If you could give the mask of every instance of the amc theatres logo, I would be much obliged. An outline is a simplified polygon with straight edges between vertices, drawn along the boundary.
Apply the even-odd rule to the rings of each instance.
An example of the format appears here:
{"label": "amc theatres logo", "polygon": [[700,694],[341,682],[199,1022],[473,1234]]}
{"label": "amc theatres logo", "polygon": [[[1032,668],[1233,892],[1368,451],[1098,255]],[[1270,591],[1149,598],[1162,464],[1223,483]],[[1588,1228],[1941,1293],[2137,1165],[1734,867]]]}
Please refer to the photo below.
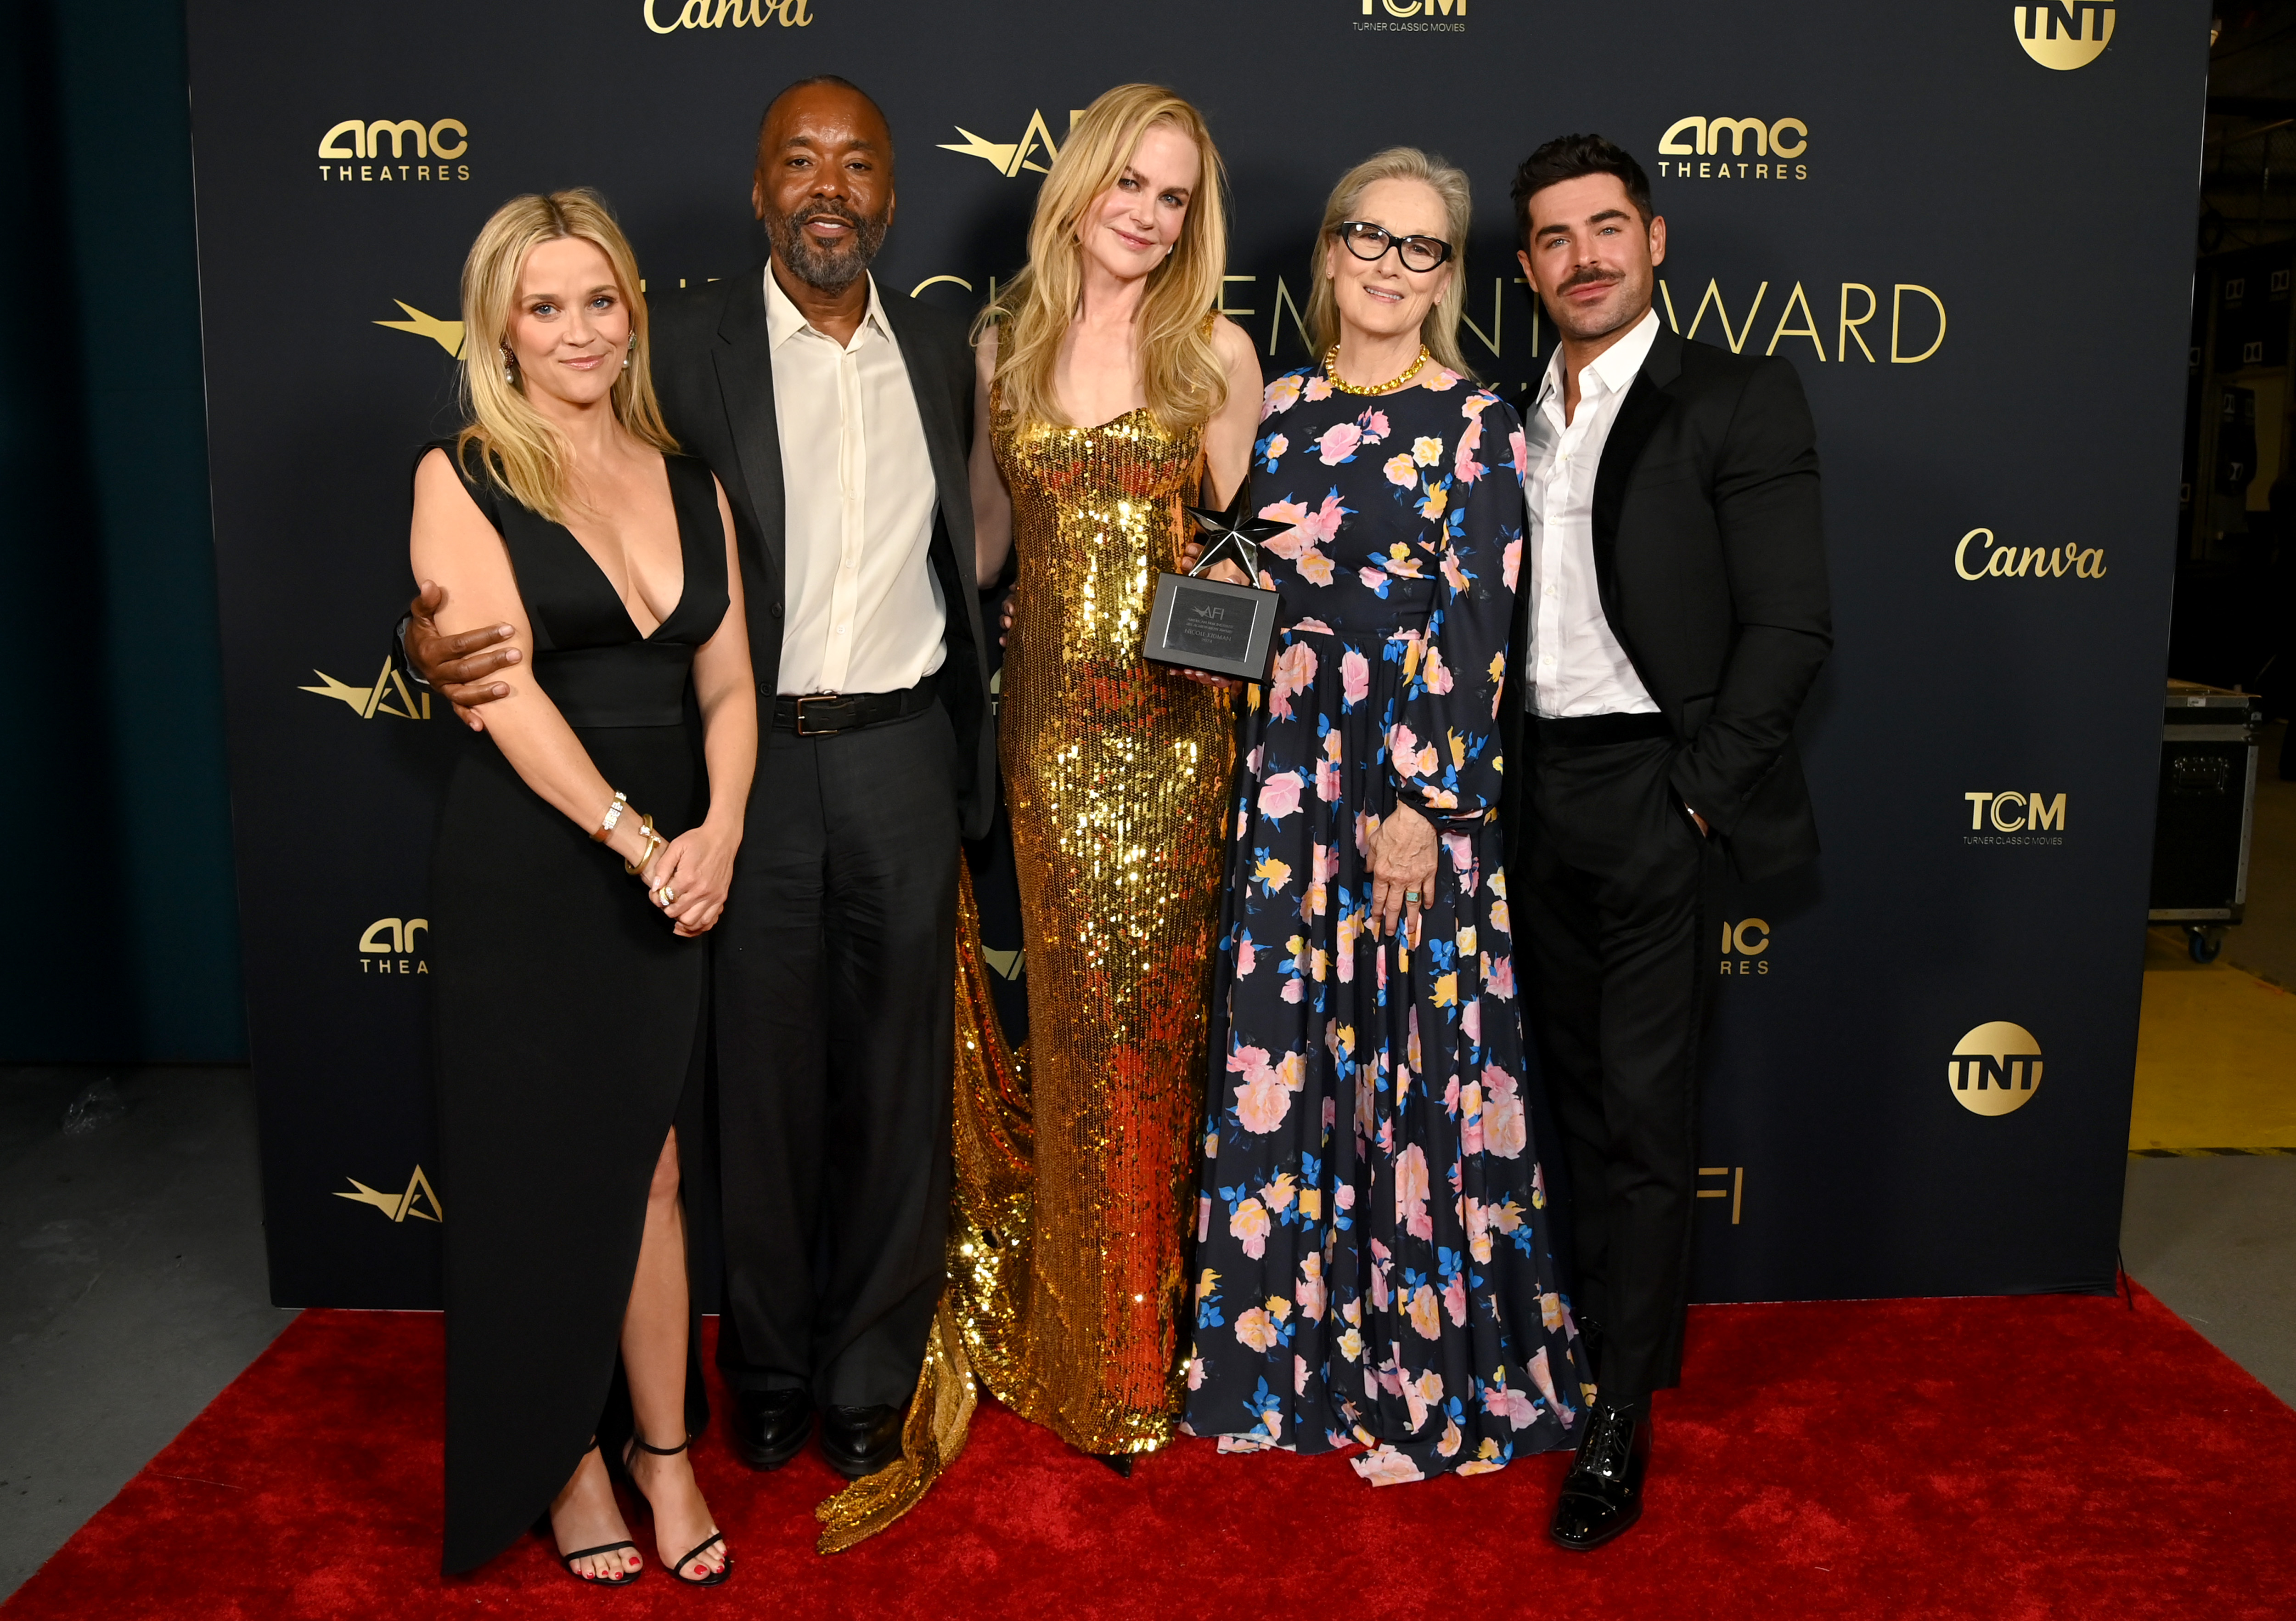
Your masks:
{"label": "amc theatres logo", "polygon": [[1764,918],[1753,917],[1736,922],[1723,921],[1719,972],[1725,977],[1767,976],[1771,970],[1771,961],[1766,955],[1772,942],[1770,926]]}
{"label": "amc theatres logo", "polygon": [[469,164],[451,162],[466,155],[468,128],[459,119],[447,117],[427,124],[415,119],[345,119],[332,126],[319,141],[316,155],[323,160],[319,171],[321,179],[359,183],[468,181],[472,177]]}
{"label": "amc theatres logo", "polygon": [[[1661,136],[1657,150],[1663,156],[1657,168],[1661,177],[1708,179],[1805,180],[1808,178],[1807,164],[1775,160],[1800,159],[1807,151],[1808,130],[1804,121],[1792,116],[1769,121],[1752,117],[1735,118],[1692,115],[1677,119]],[[1698,162],[1663,160],[1669,159],[1701,159]]]}
{"label": "amc theatres logo", "polygon": [[1997,1117],[2014,1111],[2030,1100],[2042,1078],[2043,1064],[2039,1044],[2026,1029],[2012,1022],[1987,1022],[1967,1033],[1956,1044],[1948,1064],[1948,1087],[1956,1101],[1975,1115]]}
{"label": "amc theatres logo", "polygon": [[430,930],[426,917],[386,917],[374,921],[361,934],[357,943],[359,969],[362,975],[428,975],[427,963],[416,946],[416,934]]}
{"label": "amc theatres logo", "polygon": [[2031,60],[2051,70],[2070,70],[2086,66],[2103,53],[2113,35],[2117,7],[2112,0],[2059,0],[2055,3],[2014,6],[2013,22],[2019,42]]}
{"label": "amc theatres logo", "polygon": [[1978,792],[1964,794],[1971,808],[1971,832],[1964,835],[1964,843],[2062,844],[2066,824],[2068,795],[2061,792],[2049,798],[2036,791]]}

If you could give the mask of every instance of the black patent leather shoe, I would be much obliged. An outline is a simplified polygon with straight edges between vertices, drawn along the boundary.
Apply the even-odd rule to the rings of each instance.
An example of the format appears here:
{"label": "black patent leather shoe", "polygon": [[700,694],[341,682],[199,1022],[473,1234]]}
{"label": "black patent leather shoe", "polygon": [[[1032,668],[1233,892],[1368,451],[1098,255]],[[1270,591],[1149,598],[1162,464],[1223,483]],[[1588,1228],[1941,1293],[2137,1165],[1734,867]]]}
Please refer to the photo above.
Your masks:
{"label": "black patent leather shoe", "polygon": [[1552,1540],[1566,1549],[1585,1551],[1613,1539],[1636,1523],[1644,1510],[1643,1489],[1651,1445],[1651,1422],[1646,1410],[1597,1398],[1571,1468],[1565,1478],[1551,1528]]}
{"label": "black patent leather shoe", "polygon": [[857,1479],[880,1471],[902,1455],[905,1408],[880,1404],[863,1406],[828,1406],[823,1410],[821,1448],[831,1466],[845,1477]]}
{"label": "black patent leather shoe", "polygon": [[734,1450],[753,1469],[767,1469],[780,1468],[799,1453],[811,1432],[814,1411],[810,1395],[802,1389],[737,1392],[735,1422],[732,1428]]}

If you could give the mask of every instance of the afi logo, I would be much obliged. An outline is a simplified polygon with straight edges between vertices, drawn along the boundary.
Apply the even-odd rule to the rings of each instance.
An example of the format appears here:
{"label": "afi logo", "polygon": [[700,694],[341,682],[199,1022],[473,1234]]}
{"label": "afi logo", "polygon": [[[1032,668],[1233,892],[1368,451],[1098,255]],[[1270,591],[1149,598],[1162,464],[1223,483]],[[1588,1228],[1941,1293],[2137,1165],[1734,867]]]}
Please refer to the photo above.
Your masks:
{"label": "afi logo", "polygon": [[297,689],[343,702],[365,720],[381,715],[402,719],[428,720],[430,717],[430,693],[415,695],[400,671],[388,656],[374,685],[365,687],[353,687],[314,668],[323,685],[300,687]]}
{"label": "afi logo", "polygon": [[336,1192],[333,1196],[373,1206],[397,1224],[410,1218],[443,1223],[443,1208],[419,1163],[414,1168],[403,1192],[396,1194],[373,1189],[356,1179],[347,1177],[355,1192]]}
{"label": "afi logo", "polygon": [[[1040,110],[1034,110],[1019,140],[1010,144],[990,141],[960,126],[955,128],[963,140],[955,144],[940,144],[939,149],[984,160],[1007,177],[1014,177],[1024,169],[1042,174],[1048,173],[1048,164],[1058,157],[1058,150]],[[1070,128],[1080,116],[1082,110],[1070,110]],[[1034,160],[1040,152],[1045,162]]]}
{"label": "afi logo", "polygon": [[2102,54],[2113,37],[2117,8],[2114,0],[2053,0],[2047,4],[2019,5],[2013,8],[2014,29],[2020,43],[2030,59],[2053,70],[2070,70],[2084,67]]}

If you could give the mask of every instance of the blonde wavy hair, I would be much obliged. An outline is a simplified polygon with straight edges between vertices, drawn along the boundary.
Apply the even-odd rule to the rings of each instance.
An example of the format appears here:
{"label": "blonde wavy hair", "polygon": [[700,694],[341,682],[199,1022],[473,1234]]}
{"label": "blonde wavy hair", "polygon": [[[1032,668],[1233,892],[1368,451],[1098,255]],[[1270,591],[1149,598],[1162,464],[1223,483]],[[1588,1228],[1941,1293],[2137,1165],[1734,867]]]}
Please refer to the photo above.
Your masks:
{"label": "blonde wavy hair", "polygon": [[488,478],[527,507],[553,522],[562,522],[570,498],[571,446],[562,431],[529,403],[522,382],[506,380],[503,354],[516,309],[519,280],[530,251],[543,243],[573,237],[590,242],[605,254],[631,317],[633,339],[627,367],[612,385],[611,403],[617,420],[633,436],[668,454],[678,449],[662,419],[651,378],[647,308],[634,254],[603,197],[587,187],[543,194],[522,194],[503,204],[483,226],[466,259],[460,283],[463,326],[461,391],[468,424],[457,436],[456,457],[468,473],[470,448],[478,447]]}
{"label": "blonde wavy hair", "polygon": [[1451,248],[1449,284],[1422,320],[1421,339],[1437,363],[1472,381],[1476,375],[1465,364],[1457,339],[1465,294],[1464,261],[1472,215],[1471,185],[1464,172],[1415,147],[1397,146],[1377,152],[1344,174],[1330,195],[1311,254],[1310,294],[1305,323],[1315,357],[1319,360],[1338,340],[1340,325],[1332,281],[1325,273],[1325,253],[1336,242],[1340,225],[1357,217],[1365,192],[1376,182],[1392,179],[1415,180],[1432,187],[1444,205],[1447,219],[1445,236]]}
{"label": "blonde wavy hair", "polygon": [[1157,125],[1171,126],[1193,142],[1201,156],[1201,176],[1175,249],[1149,276],[1140,313],[1137,350],[1148,408],[1168,432],[1207,422],[1226,402],[1226,373],[1210,335],[1210,316],[1218,304],[1227,247],[1225,171],[1202,115],[1192,104],[1162,86],[1129,83],[1103,93],[1076,120],[1040,188],[1028,238],[1029,262],[977,319],[975,341],[993,325],[1000,329],[996,375],[1001,409],[1024,419],[1067,426],[1053,383],[1062,346],[1079,307],[1083,278],[1079,231],[1088,210],[1119,180],[1144,134]]}

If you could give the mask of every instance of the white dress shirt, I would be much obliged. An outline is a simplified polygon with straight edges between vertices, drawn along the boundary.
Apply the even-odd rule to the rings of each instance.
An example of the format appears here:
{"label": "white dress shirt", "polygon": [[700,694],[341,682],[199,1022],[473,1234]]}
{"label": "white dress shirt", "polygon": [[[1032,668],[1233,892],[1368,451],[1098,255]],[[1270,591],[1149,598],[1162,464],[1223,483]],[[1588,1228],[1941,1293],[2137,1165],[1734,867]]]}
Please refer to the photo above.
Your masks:
{"label": "white dress shirt", "polygon": [[1651,350],[1660,324],[1655,310],[1580,372],[1577,413],[1566,425],[1563,415],[1563,355],[1559,347],[1546,373],[1533,416],[1533,432],[1541,444],[1526,483],[1530,565],[1523,588],[1534,594],[1526,692],[1535,714],[1547,718],[1659,712],[1609,625],[1601,606],[1593,550],[1592,506],[1600,457],[1625,398]]}
{"label": "white dress shirt", "polygon": [[843,346],[809,324],[767,268],[764,283],[785,494],[785,626],[777,689],[782,695],[895,692],[913,686],[945,660],[946,601],[928,557],[937,509],[937,489],[912,383],[872,277],[867,311],[850,341]]}

